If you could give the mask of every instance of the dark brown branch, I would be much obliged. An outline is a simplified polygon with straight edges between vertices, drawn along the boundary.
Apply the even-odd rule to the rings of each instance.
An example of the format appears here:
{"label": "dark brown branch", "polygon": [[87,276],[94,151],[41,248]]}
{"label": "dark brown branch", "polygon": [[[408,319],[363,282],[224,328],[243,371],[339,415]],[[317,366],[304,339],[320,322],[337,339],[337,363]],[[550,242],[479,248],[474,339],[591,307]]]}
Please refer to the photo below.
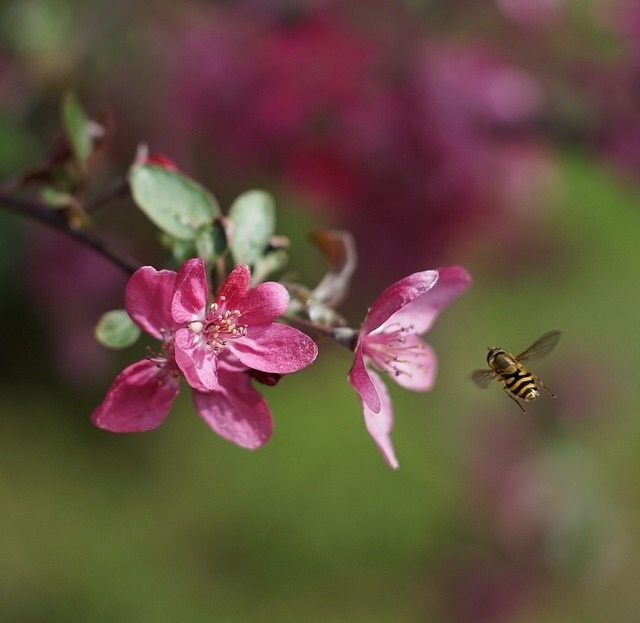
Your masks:
{"label": "dark brown branch", "polygon": [[23,198],[0,192],[0,206],[5,208],[21,216],[29,218],[60,231],[84,244],[105,257],[129,274],[133,274],[141,265],[136,261],[121,255],[109,247],[107,243],[89,230],[72,228],[62,213],[36,200]]}

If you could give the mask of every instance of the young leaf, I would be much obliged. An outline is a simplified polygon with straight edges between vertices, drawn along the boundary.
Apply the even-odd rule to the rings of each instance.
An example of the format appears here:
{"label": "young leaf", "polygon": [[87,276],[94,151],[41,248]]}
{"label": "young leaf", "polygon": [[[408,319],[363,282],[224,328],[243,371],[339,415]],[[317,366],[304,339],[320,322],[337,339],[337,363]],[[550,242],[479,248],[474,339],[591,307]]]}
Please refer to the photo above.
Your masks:
{"label": "young leaf", "polygon": [[228,250],[228,244],[227,233],[222,220],[219,219],[215,220],[211,231],[212,243],[214,249],[215,259],[221,256]]}
{"label": "young leaf", "polygon": [[229,246],[236,263],[243,263],[253,266],[262,256],[268,245],[270,237],[275,233],[275,205],[272,197],[264,191],[252,190],[241,194],[233,203],[229,211],[229,218],[232,223],[232,231]]}
{"label": "young leaf", "polygon": [[187,260],[197,255],[195,241],[191,240],[180,240],[172,237],[164,233],[160,238],[163,245],[170,250],[172,259],[175,265],[179,266]]}
{"label": "young leaf", "polygon": [[198,233],[195,242],[196,255],[204,259],[206,263],[210,264],[223,254],[226,249],[226,240],[223,228],[219,221],[215,221],[211,227],[201,228]]}
{"label": "young leaf", "polygon": [[174,238],[181,240],[195,240],[199,228],[209,225],[220,212],[217,201],[207,190],[193,179],[178,171],[174,171],[154,164],[133,165],[129,173],[129,181],[133,198],[137,205],[156,226]]}
{"label": "young leaf", "polygon": [[116,349],[121,349],[131,345],[140,337],[140,328],[135,324],[124,310],[112,310],[102,315],[95,329],[95,337],[100,343],[109,348]]}
{"label": "young leaf", "polygon": [[262,256],[256,263],[252,271],[251,282],[253,286],[266,280],[267,277],[272,273],[280,270],[286,266],[289,258],[287,251],[281,248],[277,249],[271,250]]}
{"label": "young leaf", "polygon": [[67,208],[75,205],[76,201],[72,195],[66,192],[58,190],[58,189],[52,186],[45,186],[41,192],[40,197],[43,203],[55,209]]}
{"label": "young leaf", "polygon": [[90,131],[91,126],[90,122],[78,100],[73,93],[68,93],[63,100],[62,109],[62,123],[73,154],[76,161],[84,172],[86,169],[86,163],[92,151],[92,137]]}
{"label": "young leaf", "polygon": [[354,237],[347,231],[341,230],[315,229],[311,236],[312,240],[319,248],[330,264],[330,268],[313,292],[313,298],[317,303],[321,303],[328,307],[333,309],[340,305],[346,298],[352,277],[357,264],[357,255]]}

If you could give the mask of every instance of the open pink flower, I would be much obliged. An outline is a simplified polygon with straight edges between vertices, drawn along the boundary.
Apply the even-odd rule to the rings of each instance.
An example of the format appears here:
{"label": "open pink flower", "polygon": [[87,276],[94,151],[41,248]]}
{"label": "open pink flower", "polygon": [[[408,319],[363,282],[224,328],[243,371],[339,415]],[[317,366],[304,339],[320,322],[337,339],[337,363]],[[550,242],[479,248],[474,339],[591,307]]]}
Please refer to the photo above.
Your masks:
{"label": "open pink flower", "polygon": [[[171,317],[171,308],[177,277],[175,271],[163,270],[159,271],[147,266],[136,271],[129,281],[125,291],[125,306],[130,316],[145,332],[161,341],[161,351],[129,366],[118,376],[108,391],[103,402],[93,413],[92,420],[96,426],[114,432],[139,432],[156,428],[164,421],[179,391],[179,379],[182,373],[175,360],[175,336],[180,327]],[[270,438],[273,427],[271,415],[264,399],[251,385],[250,370],[231,353],[223,353],[217,368],[218,384],[214,390],[208,391],[193,390],[193,398],[198,413],[217,434],[242,447],[252,449],[260,447]]]}
{"label": "open pink flower", "polygon": [[280,283],[266,282],[250,289],[250,272],[246,265],[235,266],[212,303],[208,306],[208,289],[204,262],[199,257],[185,262],[178,272],[171,309],[174,322],[179,326],[175,334],[175,360],[192,388],[207,391],[218,389],[220,382],[218,371],[221,356],[232,355],[247,368],[269,373],[285,374],[297,371],[312,363],[317,355],[317,347],[314,341],[299,330],[273,321],[287,310],[289,299],[288,292]]}
{"label": "open pink flower", "polygon": [[417,391],[427,391],[433,386],[437,364],[435,354],[419,335],[428,331],[441,310],[464,291],[470,283],[470,275],[461,267],[448,267],[435,270],[428,270],[409,275],[386,289],[375,301],[366,316],[360,331],[353,365],[349,373],[349,381],[359,395],[362,404],[366,426],[388,464],[395,469],[399,466],[390,437],[393,421],[393,413],[390,398],[386,387],[377,373],[367,367],[367,363],[381,371],[388,373],[394,381],[405,388]]}

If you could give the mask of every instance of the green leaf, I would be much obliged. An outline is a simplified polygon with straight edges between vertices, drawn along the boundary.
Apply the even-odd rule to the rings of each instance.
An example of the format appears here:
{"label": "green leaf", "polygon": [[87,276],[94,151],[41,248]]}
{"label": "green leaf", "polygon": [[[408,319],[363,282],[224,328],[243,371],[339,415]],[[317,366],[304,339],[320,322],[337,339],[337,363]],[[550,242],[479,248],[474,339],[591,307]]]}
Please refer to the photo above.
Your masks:
{"label": "green leaf", "polygon": [[129,346],[135,342],[140,336],[140,329],[131,319],[125,310],[112,310],[102,315],[95,329],[95,337],[100,343],[109,348],[116,349],[121,349]]}
{"label": "green leaf", "polygon": [[229,217],[233,226],[232,233],[229,245],[235,261],[239,263],[245,263],[252,266],[262,257],[275,230],[275,206],[273,198],[267,192],[256,190],[251,190],[240,195],[233,203],[229,211]]}
{"label": "green leaf", "polygon": [[272,273],[280,270],[287,265],[289,258],[287,251],[284,249],[275,249],[268,252],[257,261],[252,271],[251,281],[254,286],[265,280]]}
{"label": "green leaf", "polygon": [[90,132],[90,121],[76,97],[73,93],[68,93],[63,100],[62,109],[62,119],[63,127],[75,159],[84,172],[86,165],[87,160],[91,154],[93,141]]}
{"label": "green leaf", "polygon": [[171,255],[176,266],[180,265],[188,259],[196,256],[197,255],[195,243],[193,240],[186,241],[177,239],[165,234],[161,238],[163,245],[171,250]]}
{"label": "green leaf", "polygon": [[226,237],[224,228],[219,219],[215,219],[212,226],[206,226],[198,230],[194,240],[179,240],[165,233],[161,237],[161,241],[164,246],[170,250],[174,263],[179,266],[188,259],[195,257],[200,257],[204,259],[206,263],[211,264],[226,252],[227,248]]}
{"label": "green leaf", "polygon": [[216,220],[211,227],[203,228],[199,230],[198,235],[195,241],[196,252],[197,256],[204,259],[207,264],[210,264],[220,257],[226,250],[226,238],[224,230],[220,222]]}
{"label": "green leaf", "polygon": [[214,221],[211,233],[215,259],[223,255],[228,250],[228,244],[227,233],[222,221],[218,219],[219,220]]}
{"label": "green leaf", "polygon": [[205,188],[191,178],[178,171],[169,170],[157,165],[133,165],[129,174],[129,181],[133,198],[137,205],[156,226],[174,238],[181,240],[195,240],[199,229],[210,225],[220,211],[217,201]]}

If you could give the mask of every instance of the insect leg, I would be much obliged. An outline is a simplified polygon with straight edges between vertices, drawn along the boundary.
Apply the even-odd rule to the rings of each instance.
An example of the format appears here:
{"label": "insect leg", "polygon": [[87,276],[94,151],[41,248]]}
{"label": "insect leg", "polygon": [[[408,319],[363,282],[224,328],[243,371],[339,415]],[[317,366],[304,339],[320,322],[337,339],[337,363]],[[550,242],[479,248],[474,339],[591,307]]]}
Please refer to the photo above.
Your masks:
{"label": "insect leg", "polygon": [[517,400],[506,386],[503,386],[503,390],[506,394],[510,398],[517,404],[524,413],[526,413],[526,410],[518,400]]}
{"label": "insect leg", "polygon": [[531,372],[532,375],[535,379],[538,385],[548,393],[551,397],[556,398],[556,396],[551,390],[547,388],[538,376],[532,373]]}
{"label": "insect leg", "polygon": [[538,379],[539,384],[541,388],[545,390],[551,397],[556,398],[556,395],[550,390]]}

